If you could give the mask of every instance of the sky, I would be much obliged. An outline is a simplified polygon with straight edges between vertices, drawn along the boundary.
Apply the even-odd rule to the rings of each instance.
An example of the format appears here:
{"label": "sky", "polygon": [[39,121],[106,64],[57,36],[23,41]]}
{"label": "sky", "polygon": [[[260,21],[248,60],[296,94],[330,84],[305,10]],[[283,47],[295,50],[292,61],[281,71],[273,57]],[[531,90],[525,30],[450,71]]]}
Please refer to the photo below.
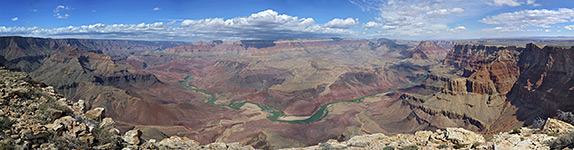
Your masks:
{"label": "sky", "polygon": [[259,39],[329,38],[331,37],[368,39],[381,38],[412,40],[443,40],[495,38],[574,36],[574,0],[4,0],[0,6],[0,36],[22,36],[50,38],[124,39],[129,40],[194,41],[224,40],[229,41]]}

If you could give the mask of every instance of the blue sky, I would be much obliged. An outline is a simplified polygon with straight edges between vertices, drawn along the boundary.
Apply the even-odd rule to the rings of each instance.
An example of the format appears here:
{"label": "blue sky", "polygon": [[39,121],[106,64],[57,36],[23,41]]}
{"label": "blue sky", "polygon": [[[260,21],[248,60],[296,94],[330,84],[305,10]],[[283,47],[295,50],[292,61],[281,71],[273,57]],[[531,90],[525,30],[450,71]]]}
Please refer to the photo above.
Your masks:
{"label": "blue sky", "polygon": [[574,36],[574,1],[570,0],[226,0],[222,1],[212,0],[81,0],[58,1],[38,0],[6,0],[0,7],[0,36],[12,35],[57,38],[129,39],[130,40],[172,40],[181,41],[216,40],[267,39],[310,38],[341,37],[350,38],[384,38],[421,40],[494,38],[536,36]]}

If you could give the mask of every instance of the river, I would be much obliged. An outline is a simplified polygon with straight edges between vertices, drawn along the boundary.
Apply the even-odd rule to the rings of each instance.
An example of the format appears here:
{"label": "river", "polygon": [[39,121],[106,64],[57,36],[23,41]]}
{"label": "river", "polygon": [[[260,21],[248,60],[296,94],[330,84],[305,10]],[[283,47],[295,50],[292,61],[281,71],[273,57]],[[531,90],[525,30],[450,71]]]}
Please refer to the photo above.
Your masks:
{"label": "river", "polygon": [[327,103],[320,106],[312,115],[300,117],[301,116],[293,117],[288,117],[292,119],[284,120],[286,116],[284,112],[279,110],[274,109],[262,104],[244,100],[239,100],[233,101],[229,104],[215,104],[216,99],[216,94],[203,89],[194,88],[190,87],[187,83],[193,79],[193,75],[188,73],[180,72],[182,74],[186,74],[187,76],[186,80],[179,82],[189,90],[191,90],[204,93],[210,96],[209,100],[205,103],[215,106],[222,107],[226,107],[234,109],[240,109],[244,105],[248,103],[256,105],[263,111],[265,111],[271,114],[266,117],[270,120],[277,122],[282,122],[296,124],[300,124],[316,122],[326,117],[329,112],[330,111],[326,108],[330,105],[343,102],[360,102],[364,99],[369,97],[373,97],[377,95],[395,91],[401,89],[408,87],[426,78],[429,72],[426,72],[422,75],[416,79],[402,86],[382,92],[359,97],[352,99],[336,101]]}

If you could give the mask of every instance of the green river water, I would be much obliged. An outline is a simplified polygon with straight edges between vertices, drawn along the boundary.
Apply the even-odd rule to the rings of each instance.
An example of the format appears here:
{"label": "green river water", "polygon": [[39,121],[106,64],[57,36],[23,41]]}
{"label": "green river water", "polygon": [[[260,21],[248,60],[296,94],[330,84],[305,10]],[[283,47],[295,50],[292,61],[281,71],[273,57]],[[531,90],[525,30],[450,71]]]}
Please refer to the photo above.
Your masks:
{"label": "green river water", "polygon": [[215,106],[222,107],[226,107],[234,109],[239,109],[247,103],[250,103],[258,106],[262,110],[272,114],[267,116],[269,120],[277,122],[282,122],[296,124],[310,123],[319,121],[327,116],[330,111],[326,108],[330,105],[338,103],[347,102],[361,102],[365,98],[376,96],[376,95],[391,92],[408,87],[422,80],[427,77],[428,73],[429,72],[425,72],[425,73],[416,79],[409,83],[399,87],[382,92],[359,97],[352,99],[336,101],[327,103],[322,105],[309,117],[305,119],[297,120],[281,120],[280,117],[285,116],[285,113],[282,111],[274,109],[262,104],[244,100],[239,100],[233,101],[229,104],[215,104],[216,99],[216,94],[203,89],[191,88],[187,83],[194,77],[188,73],[180,73],[189,76],[185,80],[180,82],[181,84],[189,90],[191,90],[204,93],[210,96],[209,100],[205,103]]}

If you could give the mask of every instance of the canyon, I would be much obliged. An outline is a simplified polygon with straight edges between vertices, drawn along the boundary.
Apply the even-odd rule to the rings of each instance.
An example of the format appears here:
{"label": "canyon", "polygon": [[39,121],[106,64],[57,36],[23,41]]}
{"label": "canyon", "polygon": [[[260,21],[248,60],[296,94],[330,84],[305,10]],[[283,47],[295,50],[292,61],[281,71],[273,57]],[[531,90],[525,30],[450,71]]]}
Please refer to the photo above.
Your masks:
{"label": "canyon", "polygon": [[19,70],[28,73],[32,79],[50,86],[73,102],[84,101],[88,110],[100,107],[105,109],[105,115],[114,119],[118,129],[123,133],[136,129],[142,131],[141,138],[145,140],[168,138],[172,136],[187,137],[203,145],[215,142],[236,143],[262,149],[273,149],[308,146],[326,142],[330,139],[345,141],[360,135],[380,133],[387,135],[394,135],[439,129],[460,128],[487,136],[530,125],[538,118],[548,118],[556,115],[558,110],[572,111],[574,103],[574,49],[574,41],[566,45],[552,45],[554,41],[542,41],[536,44],[527,44],[522,41],[492,40],[438,41],[413,41],[407,42],[385,39],[366,40],[333,38],[319,39],[254,40],[198,42],[194,43],[105,40],[51,39],[20,37],[0,37],[0,65],[12,70]]}

